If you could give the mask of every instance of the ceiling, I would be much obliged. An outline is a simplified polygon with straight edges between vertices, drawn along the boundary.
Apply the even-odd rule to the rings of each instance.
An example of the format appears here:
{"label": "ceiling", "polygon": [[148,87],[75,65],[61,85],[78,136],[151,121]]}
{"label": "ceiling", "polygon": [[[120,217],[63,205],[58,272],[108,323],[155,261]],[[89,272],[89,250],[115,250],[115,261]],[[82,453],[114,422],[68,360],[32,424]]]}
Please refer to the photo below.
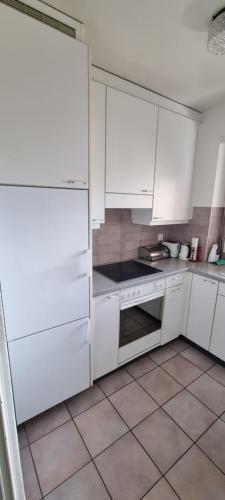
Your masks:
{"label": "ceiling", "polygon": [[86,27],[86,41],[92,46],[92,60],[93,64],[146,87],[159,93],[198,110],[202,111],[225,100],[225,56],[212,56],[207,51],[207,32],[209,21],[213,15],[225,6],[225,0],[46,0],[47,3],[84,22]]}

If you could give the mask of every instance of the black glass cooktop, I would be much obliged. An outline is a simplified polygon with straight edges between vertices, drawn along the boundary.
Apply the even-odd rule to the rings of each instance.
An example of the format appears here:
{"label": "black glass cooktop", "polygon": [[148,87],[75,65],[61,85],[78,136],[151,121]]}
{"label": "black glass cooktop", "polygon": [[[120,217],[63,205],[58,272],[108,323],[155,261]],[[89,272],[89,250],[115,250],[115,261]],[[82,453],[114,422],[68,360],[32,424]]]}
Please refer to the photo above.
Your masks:
{"label": "black glass cooktop", "polygon": [[129,260],[131,261],[127,261],[104,265],[94,267],[94,269],[108,278],[116,282],[120,282],[153,274],[161,272],[162,271],[154,267],[149,266],[133,260]]}

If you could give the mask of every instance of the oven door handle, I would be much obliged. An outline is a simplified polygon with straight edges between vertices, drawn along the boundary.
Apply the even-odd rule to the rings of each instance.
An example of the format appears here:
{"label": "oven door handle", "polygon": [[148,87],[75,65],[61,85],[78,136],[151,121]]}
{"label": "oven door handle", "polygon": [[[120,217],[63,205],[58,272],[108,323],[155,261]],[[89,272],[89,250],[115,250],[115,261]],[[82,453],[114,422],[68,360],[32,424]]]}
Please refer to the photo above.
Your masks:
{"label": "oven door handle", "polygon": [[120,310],[124,310],[133,306],[147,302],[164,296],[165,295],[165,291],[164,290],[160,290],[160,291],[148,295],[140,296],[142,297],[137,297],[133,299],[120,303]]}

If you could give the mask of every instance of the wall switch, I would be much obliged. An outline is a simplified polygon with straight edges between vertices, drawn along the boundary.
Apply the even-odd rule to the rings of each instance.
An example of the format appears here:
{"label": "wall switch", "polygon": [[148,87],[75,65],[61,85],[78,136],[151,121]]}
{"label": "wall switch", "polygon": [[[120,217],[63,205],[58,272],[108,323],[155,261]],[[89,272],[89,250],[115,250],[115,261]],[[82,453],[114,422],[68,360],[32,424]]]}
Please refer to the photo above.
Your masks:
{"label": "wall switch", "polygon": [[[159,233],[158,236],[158,240],[159,242],[163,241],[163,233]],[[224,243],[225,245],[225,242]]]}

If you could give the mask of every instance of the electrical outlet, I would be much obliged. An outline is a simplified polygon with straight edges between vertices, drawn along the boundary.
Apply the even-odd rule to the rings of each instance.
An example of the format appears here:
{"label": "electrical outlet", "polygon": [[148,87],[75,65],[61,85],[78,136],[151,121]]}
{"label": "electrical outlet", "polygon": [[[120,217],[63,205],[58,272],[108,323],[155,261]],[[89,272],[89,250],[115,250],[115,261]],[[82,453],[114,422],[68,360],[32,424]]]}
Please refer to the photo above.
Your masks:
{"label": "electrical outlet", "polygon": [[[158,240],[159,242],[163,241],[163,233],[159,233],[158,236]],[[225,245],[225,242],[224,243]]]}

